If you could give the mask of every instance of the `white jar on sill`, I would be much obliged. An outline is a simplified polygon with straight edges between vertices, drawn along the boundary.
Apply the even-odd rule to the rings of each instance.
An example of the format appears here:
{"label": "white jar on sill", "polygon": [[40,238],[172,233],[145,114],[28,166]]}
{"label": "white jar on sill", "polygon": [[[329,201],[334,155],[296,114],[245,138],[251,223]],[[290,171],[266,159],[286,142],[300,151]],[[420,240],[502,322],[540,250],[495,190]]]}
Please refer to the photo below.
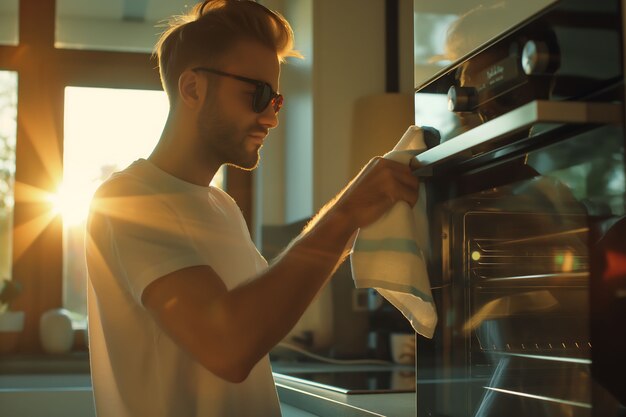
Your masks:
{"label": "white jar on sill", "polygon": [[46,311],[40,318],[39,329],[40,339],[43,350],[47,353],[54,354],[58,354],[69,353],[72,349],[74,342],[74,331],[72,325],[72,321],[68,310],[60,308]]}

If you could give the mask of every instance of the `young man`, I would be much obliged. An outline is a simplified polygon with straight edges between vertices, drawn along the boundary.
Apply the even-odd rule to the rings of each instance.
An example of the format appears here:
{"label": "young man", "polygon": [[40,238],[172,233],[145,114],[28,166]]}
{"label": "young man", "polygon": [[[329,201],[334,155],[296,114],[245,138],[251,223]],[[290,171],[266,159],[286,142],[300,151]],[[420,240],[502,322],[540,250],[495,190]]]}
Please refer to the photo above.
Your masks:
{"label": "young man", "polygon": [[156,45],[162,80],[170,101],[170,112],[162,136],[151,155],[112,175],[99,189],[93,201],[88,227],[89,313],[91,367],[97,412],[100,417],[187,416],[280,416],[280,410],[267,353],[287,334],[344,257],[354,231],[374,221],[398,201],[416,204],[418,184],[408,167],[377,157],[321,212],[270,268],[253,245],[238,207],[226,193],[208,185],[220,166],[227,163],[249,170],[257,166],[260,149],[269,130],[277,126],[282,97],[278,92],[280,63],[287,56],[295,56],[291,28],[283,18],[251,0],[208,0],[177,20]]}

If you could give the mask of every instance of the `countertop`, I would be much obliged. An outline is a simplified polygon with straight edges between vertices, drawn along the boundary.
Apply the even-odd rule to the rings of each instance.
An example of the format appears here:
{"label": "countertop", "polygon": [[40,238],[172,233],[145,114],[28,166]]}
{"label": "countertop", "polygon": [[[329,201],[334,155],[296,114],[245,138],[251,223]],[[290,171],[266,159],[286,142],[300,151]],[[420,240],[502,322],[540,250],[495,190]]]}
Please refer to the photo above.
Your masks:
{"label": "countertop", "polygon": [[279,363],[273,362],[272,366],[278,394],[281,402],[322,417],[330,416],[335,417],[345,416],[350,417],[375,416],[406,417],[414,417],[416,413],[416,392],[396,392],[347,394],[320,387],[288,376],[289,373],[298,372],[367,372],[385,370],[413,370],[405,366],[397,365],[339,365],[312,363]]}
{"label": "countertop", "polygon": [[[286,377],[281,373],[308,372],[373,372],[383,370],[414,370],[414,368],[400,365],[338,365],[309,362],[288,362],[272,361],[274,377],[281,404],[286,404],[294,408],[322,417],[358,417],[369,416],[412,417],[416,416],[416,392],[388,393],[346,394],[315,386]],[[33,375],[38,377],[37,383],[56,387],[54,401],[62,403],[58,389],[66,380],[67,386],[85,387],[86,392],[69,392],[75,396],[79,394],[85,398],[84,404],[92,404],[89,375],[89,367],[86,354],[74,354],[49,357],[13,356],[0,358],[0,373],[7,377],[18,377],[24,380]],[[13,382],[8,386],[16,386]],[[81,415],[93,415],[87,413]]]}

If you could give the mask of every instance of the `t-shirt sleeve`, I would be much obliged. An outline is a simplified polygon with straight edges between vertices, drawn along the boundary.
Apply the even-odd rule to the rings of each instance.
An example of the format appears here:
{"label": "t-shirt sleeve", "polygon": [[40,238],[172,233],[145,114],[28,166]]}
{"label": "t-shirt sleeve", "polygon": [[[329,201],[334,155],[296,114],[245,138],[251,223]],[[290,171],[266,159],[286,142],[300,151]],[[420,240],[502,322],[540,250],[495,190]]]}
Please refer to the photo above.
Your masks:
{"label": "t-shirt sleeve", "polygon": [[92,206],[89,233],[101,251],[101,255],[120,285],[128,290],[140,305],[143,291],[149,284],[158,278],[181,269],[207,263],[194,248],[193,243],[185,231],[185,227],[172,208],[157,194],[141,186],[126,186],[122,189],[115,189],[104,192],[95,199],[96,203]]}

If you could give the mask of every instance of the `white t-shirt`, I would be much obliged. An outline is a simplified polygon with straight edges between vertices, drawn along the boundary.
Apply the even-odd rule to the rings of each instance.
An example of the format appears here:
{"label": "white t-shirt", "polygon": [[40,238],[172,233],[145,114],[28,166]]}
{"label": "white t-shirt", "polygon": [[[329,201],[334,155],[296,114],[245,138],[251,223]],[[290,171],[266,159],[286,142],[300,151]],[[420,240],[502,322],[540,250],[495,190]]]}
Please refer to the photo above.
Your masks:
{"label": "white t-shirt", "polygon": [[231,383],[211,373],[180,348],[161,330],[141,303],[142,292],[155,279],[186,267],[209,264],[221,278],[228,289],[232,289],[250,280],[267,267],[267,263],[254,246],[238,206],[225,192],[213,187],[204,187],[188,183],[166,173],[146,160],[140,159],[121,172],[113,174],[99,189],[92,204],[86,241],[89,282],[88,297],[90,362],[97,414],[102,417],[280,416],[280,408],[268,358],[264,357],[254,368],[246,380],[240,383]]}

